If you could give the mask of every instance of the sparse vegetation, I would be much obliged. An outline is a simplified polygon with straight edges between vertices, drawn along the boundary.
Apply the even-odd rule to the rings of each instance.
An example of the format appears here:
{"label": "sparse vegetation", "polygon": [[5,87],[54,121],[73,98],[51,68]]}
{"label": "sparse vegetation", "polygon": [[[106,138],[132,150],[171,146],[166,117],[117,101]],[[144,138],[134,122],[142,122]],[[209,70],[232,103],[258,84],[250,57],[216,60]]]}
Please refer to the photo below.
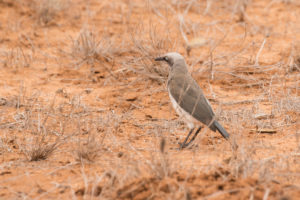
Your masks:
{"label": "sparse vegetation", "polygon": [[[300,148],[299,116],[300,112],[299,77],[300,56],[299,33],[300,3],[296,0],[224,0],[216,1],[170,0],[134,1],[58,0],[26,1],[0,0],[0,44],[0,152],[1,156],[0,175],[1,198],[9,199],[144,199],[291,199],[300,196],[299,162]],[[226,142],[220,135],[204,127],[190,147],[180,151],[179,144],[187,134],[187,127],[171,108],[165,84],[168,74],[168,66],[154,61],[155,57],[170,51],[178,51],[185,57],[190,71],[203,90],[216,112],[216,117],[231,134],[230,142]]]}
{"label": "sparse vegetation", "polygon": [[59,143],[57,141],[55,142],[50,143],[45,141],[45,137],[43,136],[39,137],[35,137],[34,139],[32,138],[27,139],[27,143],[18,145],[22,148],[21,150],[29,161],[35,161],[44,160],[48,158],[54,151],[58,147]]}
{"label": "sparse vegetation", "polygon": [[123,64],[127,69],[147,78],[159,82],[157,83],[162,83],[166,80],[168,73],[168,68],[155,62],[154,59],[157,56],[169,51],[174,51],[175,46],[176,42],[172,42],[168,32],[163,34],[164,35],[159,34],[159,30],[153,25],[149,25],[149,27],[139,27],[130,31],[132,32],[130,36],[133,44],[133,50],[134,55],[129,57],[129,61]]}
{"label": "sparse vegetation", "polygon": [[15,71],[22,70],[23,68],[30,67],[33,61],[34,55],[33,57],[33,52],[29,53],[25,53],[25,51],[20,47],[9,50],[10,51],[4,52],[3,51],[3,55],[2,66],[5,67],[12,69]]}
{"label": "sparse vegetation", "polygon": [[117,50],[118,47],[114,44],[112,42],[110,38],[106,37],[99,40],[97,37],[98,34],[95,34],[95,33],[88,30],[82,30],[78,37],[73,42],[71,49],[72,52],[70,53],[72,58],[78,61],[77,62],[76,64],[80,66],[81,65],[87,63],[87,64],[94,65],[96,61],[108,62],[112,60],[115,55],[116,51],[122,51],[119,49]]}
{"label": "sparse vegetation", "polygon": [[76,159],[77,160],[81,162],[85,161],[92,162],[96,160],[98,156],[100,156],[100,144],[96,141],[94,136],[91,136],[90,138],[89,136],[85,142],[78,142],[78,145],[74,148]]}
{"label": "sparse vegetation", "polygon": [[58,17],[60,11],[67,9],[68,5],[68,0],[34,0],[32,3],[32,8],[35,13],[35,16],[39,25],[46,26],[50,25],[51,23],[55,23],[55,21]]}

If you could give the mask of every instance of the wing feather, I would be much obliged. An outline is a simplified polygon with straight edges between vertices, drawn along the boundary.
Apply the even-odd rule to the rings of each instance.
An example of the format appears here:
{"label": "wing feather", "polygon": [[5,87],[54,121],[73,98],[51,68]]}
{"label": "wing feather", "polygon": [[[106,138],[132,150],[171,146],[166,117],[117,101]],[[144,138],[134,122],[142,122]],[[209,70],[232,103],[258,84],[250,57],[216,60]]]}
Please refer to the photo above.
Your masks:
{"label": "wing feather", "polygon": [[179,75],[175,75],[170,78],[168,82],[169,91],[173,97],[178,103],[186,112],[191,113],[194,118],[207,125],[212,124],[211,129],[215,132],[215,127],[211,121],[215,116],[210,104],[204,95],[201,89],[195,80],[191,76],[190,74],[181,74]]}

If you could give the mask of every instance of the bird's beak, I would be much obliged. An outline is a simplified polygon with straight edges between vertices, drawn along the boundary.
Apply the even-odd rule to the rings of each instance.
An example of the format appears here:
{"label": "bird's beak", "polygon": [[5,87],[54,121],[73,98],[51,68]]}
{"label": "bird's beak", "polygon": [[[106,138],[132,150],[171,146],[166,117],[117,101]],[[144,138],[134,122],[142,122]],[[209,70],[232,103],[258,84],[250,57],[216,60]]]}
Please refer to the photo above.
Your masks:
{"label": "bird's beak", "polygon": [[154,59],[156,60],[154,61],[164,61],[164,57],[158,57]]}

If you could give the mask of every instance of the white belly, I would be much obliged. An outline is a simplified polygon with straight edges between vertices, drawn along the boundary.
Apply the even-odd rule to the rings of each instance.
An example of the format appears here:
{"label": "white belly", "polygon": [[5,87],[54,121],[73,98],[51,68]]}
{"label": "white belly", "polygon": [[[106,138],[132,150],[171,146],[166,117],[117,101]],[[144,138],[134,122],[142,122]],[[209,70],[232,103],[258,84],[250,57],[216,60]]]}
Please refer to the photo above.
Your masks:
{"label": "white belly", "polygon": [[179,105],[173,97],[169,91],[169,96],[171,100],[173,106],[178,115],[182,118],[190,129],[194,128],[196,123],[198,123],[198,122],[195,118],[180,107]]}

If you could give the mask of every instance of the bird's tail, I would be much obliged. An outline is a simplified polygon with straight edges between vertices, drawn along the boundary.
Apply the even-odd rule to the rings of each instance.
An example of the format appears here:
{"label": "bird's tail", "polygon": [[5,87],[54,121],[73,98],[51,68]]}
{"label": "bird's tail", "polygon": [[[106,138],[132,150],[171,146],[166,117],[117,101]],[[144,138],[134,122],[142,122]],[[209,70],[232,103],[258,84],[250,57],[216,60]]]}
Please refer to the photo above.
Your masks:
{"label": "bird's tail", "polygon": [[215,127],[224,138],[227,139],[229,138],[229,135],[227,131],[223,128],[221,124],[218,123],[218,121],[214,121],[214,125]]}

